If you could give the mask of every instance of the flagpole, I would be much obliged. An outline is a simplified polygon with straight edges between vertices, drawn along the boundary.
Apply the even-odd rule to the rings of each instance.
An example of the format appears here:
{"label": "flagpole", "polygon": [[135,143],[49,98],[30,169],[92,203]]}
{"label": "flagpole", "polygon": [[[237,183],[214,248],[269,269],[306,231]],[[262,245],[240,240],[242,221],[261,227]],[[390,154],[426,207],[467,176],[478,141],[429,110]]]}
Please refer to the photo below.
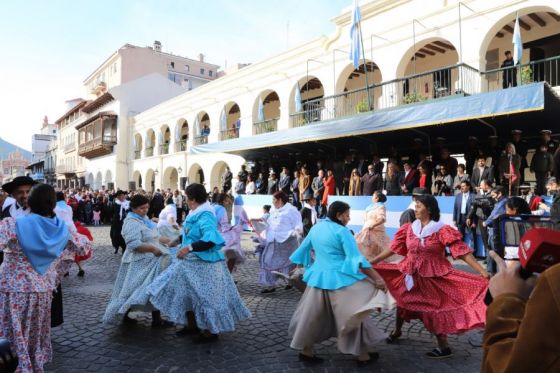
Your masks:
{"label": "flagpole", "polygon": [[509,189],[508,196],[511,197],[512,195],[512,191],[513,173],[514,169],[513,171],[512,155],[510,153],[509,158]]}
{"label": "flagpole", "polygon": [[367,68],[367,62],[365,58],[365,53],[363,40],[363,36],[361,26],[361,19],[358,23],[358,27],[361,46],[362,52],[362,57],[364,61],[365,85],[366,83],[366,92],[368,100],[368,109],[373,111],[372,98],[370,95],[368,79]]}

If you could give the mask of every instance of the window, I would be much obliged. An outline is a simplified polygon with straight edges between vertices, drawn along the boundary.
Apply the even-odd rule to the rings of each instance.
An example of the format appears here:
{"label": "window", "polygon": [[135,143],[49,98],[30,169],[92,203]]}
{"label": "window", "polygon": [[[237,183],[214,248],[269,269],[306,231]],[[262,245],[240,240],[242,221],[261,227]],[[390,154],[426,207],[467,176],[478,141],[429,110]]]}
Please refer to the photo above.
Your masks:
{"label": "window", "polygon": [[211,70],[209,70],[209,76],[212,77],[213,75],[213,71]]}
{"label": "window", "polygon": [[175,67],[175,65],[173,61],[171,63],[170,61],[170,66],[173,70]]}
{"label": "window", "polygon": [[200,74],[203,75],[204,75],[205,71],[205,69],[203,68],[200,69]]}
{"label": "window", "polygon": [[113,71],[115,74],[117,70],[117,66],[116,61],[113,65]]}
{"label": "window", "polygon": [[185,68],[186,72],[190,72],[190,66],[189,65],[185,65]]}

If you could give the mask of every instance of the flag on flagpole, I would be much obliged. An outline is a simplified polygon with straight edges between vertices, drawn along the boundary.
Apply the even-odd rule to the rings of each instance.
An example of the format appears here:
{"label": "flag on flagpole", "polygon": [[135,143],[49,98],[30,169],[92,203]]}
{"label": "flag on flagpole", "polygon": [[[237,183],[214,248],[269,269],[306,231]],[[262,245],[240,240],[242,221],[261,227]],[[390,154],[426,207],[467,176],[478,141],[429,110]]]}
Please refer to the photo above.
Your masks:
{"label": "flag on flagpole", "polygon": [[361,20],[361,15],[360,10],[358,4],[358,0],[354,0],[354,7],[352,15],[352,22],[350,30],[351,43],[350,54],[350,58],[352,62],[355,69],[359,68],[360,64],[361,50],[361,36],[359,24]]}
{"label": "flag on flagpole", "polygon": [[295,112],[298,113],[302,111],[302,103],[300,87],[298,81],[295,94]]}
{"label": "flag on flagpole", "polygon": [[519,17],[517,14],[514,29],[513,37],[512,41],[514,46],[513,55],[513,60],[515,65],[517,65],[521,60],[522,56],[523,46],[521,36],[519,21]]}

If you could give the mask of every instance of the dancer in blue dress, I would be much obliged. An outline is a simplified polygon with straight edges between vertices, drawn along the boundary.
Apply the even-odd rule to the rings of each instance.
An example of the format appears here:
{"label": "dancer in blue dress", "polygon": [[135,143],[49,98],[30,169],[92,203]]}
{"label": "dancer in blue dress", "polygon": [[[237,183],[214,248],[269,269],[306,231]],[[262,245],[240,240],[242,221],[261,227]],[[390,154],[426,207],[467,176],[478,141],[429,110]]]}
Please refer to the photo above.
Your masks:
{"label": "dancer in blue dress", "polygon": [[219,333],[234,331],[236,322],[249,318],[250,313],[241,298],[226,265],[222,251],[224,241],[217,229],[217,222],[214,209],[208,202],[205,187],[199,184],[191,184],[185,190],[190,211],[183,226],[182,247],[177,253],[177,259],[149,287],[150,301],[154,306],[168,316],[170,320],[179,324],[188,324],[185,328],[178,332],[179,335],[196,334],[192,342],[203,343],[216,341]]}

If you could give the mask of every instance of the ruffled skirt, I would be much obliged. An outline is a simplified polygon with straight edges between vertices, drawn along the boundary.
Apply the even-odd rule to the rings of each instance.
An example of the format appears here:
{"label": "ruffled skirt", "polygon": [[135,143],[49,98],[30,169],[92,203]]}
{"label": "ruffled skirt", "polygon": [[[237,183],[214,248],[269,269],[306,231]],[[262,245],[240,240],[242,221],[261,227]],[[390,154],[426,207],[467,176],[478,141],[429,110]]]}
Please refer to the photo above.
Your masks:
{"label": "ruffled skirt", "polygon": [[235,225],[229,230],[225,232],[220,233],[225,241],[225,245],[222,249],[224,255],[228,260],[231,259],[235,260],[235,264],[236,266],[244,263],[246,259],[245,254],[241,246],[241,238],[240,236],[243,229],[243,225]]}
{"label": "ruffled skirt", "polygon": [[292,317],[289,327],[289,336],[293,338],[289,347],[300,350],[333,337],[337,337],[337,346],[339,351],[346,354],[359,355],[366,352],[372,352],[376,344],[385,339],[386,335],[378,329],[372,317],[373,312],[379,306],[374,300],[380,292],[369,280],[365,279],[357,282],[350,286],[335,290],[325,290],[309,287],[305,291]]}
{"label": "ruffled skirt", "polygon": [[288,276],[291,270],[295,267],[288,257],[296,250],[299,244],[297,238],[292,236],[282,243],[276,241],[268,242],[259,258],[260,264],[259,283],[264,286],[274,286],[278,280],[278,276],[272,273],[272,271],[280,272]]}
{"label": "ruffled skirt", "polygon": [[113,289],[112,295],[103,317],[104,322],[116,321],[120,317],[122,318],[127,311],[153,311],[154,309],[149,302],[149,297],[146,289],[162,271],[168,266],[171,259],[169,255],[165,255],[158,257],[146,255],[146,257],[129,263],[121,263]]}
{"label": "ruffled skirt", "polygon": [[361,252],[368,260],[372,260],[376,256],[382,252],[390,247],[390,237],[386,233],[384,229],[365,229],[356,234],[356,241]]}
{"label": "ruffled skirt", "polygon": [[405,274],[399,271],[396,264],[380,263],[375,266],[375,270],[383,277],[389,290],[395,299],[399,308],[399,314],[404,320],[421,319],[428,331],[435,334],[459,334],[475,328],[484,327],[486,315],[486,307],[484,300],[488,287],[488,281],[480,276],[454,269],[444,276],[434,277],[422,277],[417,274],[412,275],[414,284],[409,292],[405,286]]}
{"label": "ruffled skirt", "polygon": [[180,324],[186,324],[186,313],[190,311],[194,312],[197,324],[200,329],[209,331],[214,334],[235,331],[235,323],[249,318],[251,314],[243,302],[224,261],[212,262],[206,262],[191,254],[184,259],[176,261],[149,286],[150,302],[173,322]]}

